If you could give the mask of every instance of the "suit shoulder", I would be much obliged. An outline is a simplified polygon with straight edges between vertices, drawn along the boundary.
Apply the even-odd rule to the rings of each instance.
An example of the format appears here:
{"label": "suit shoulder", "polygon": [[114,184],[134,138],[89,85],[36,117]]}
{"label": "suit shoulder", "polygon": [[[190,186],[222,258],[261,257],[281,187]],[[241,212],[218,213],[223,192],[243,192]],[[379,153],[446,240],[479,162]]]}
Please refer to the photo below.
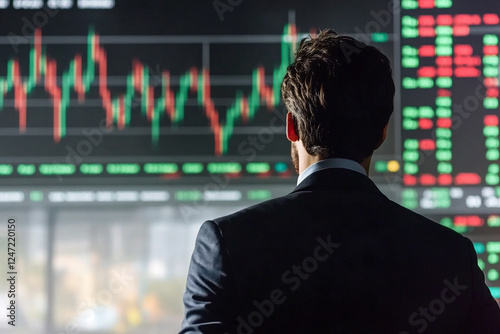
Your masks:
{"label": "suit shoulder", "polygon": [[217,218],[210,220],[220,227],[242,222],[252,219],[253,221],[260,216],[264,218],[269,216],[271,214],[278,214],[282,210],[289,210],[291,203],[289,198],[289,194],[259,203],[253,205],[242,209],[228,215]]}
{"label": "suit shoulder", "polygon": [[463,235],[430,219],[421,214],[404,207],[394,201],[388,200],[387,208],[396,215],[402,218],[400,222],[411,230],[420,231],[429,235],[429,236],[433,235],[438,237],[445,238],[459,242],[466,242],[467,240]]}

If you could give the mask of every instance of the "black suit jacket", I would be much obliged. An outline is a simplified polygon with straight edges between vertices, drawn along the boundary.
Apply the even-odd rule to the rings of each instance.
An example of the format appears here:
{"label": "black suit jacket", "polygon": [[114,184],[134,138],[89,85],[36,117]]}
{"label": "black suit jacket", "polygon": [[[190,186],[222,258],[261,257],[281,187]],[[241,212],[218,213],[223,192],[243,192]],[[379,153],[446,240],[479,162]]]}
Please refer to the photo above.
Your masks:
{"label": "black suit jacket", "polygon": [[252,333],[384,333],[426,333],[451,334],[464,333],[479,334],[500,333],[500,310],[484,281],[484,275],[478,267],[476,254],[470,240],[391,201],[383,195],[368,177],[350,170],[337,168],[318,171],[309,176],[288,195],[259,204],[222,218],[205,222],[199,231],[190,267],[184,299],[186,313],[181,333],[247,334]]}

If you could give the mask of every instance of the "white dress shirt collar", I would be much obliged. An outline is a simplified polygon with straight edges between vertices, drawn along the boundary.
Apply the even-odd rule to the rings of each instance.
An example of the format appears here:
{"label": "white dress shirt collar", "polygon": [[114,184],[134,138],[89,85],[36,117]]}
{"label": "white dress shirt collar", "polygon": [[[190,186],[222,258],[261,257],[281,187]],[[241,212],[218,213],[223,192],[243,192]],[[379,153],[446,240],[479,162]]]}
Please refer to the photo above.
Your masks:
{"label": "white dress shirt collar", "polygon": [[358,172],[366,176],[367,176],[366,170],[357,162],[349,159],[339,158],[332,158],[326,159],[313,164],[305,169],[299,176],[297,182],[297,186],[307,177],[313,173],[324,169],[333,168],[342,168],[347,169]]}

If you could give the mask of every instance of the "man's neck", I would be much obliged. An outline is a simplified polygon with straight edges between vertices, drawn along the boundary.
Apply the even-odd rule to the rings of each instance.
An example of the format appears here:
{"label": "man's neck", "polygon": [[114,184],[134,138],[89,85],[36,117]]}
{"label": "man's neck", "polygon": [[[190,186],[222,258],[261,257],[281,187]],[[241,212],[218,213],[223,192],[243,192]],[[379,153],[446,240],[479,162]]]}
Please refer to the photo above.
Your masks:
{"label": "man's neck", "polygon": [[305,169],[306,169],[310,166],[320,161],[321,159],[317,156],[312,156],[306,153],[299,157],[299,174],[303,173]]}
{"label": "man's neck", "polygon": [[370,168],[371,160],[372,157],[370,156],[361,162],[361,166],[364,168],[367,173],[367,176],[369,176],[369,172]]}

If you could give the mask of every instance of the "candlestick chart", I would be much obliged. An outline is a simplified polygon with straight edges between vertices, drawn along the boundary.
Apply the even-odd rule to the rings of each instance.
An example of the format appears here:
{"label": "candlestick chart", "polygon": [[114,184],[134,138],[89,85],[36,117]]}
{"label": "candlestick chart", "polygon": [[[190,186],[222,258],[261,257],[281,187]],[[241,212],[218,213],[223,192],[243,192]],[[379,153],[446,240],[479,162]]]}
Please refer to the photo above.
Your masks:
{"label": "candlestick chart", "polygon": [[[287,67],[291,63],[300,35],[294,22],[284,22],[281,29],[267,35],[103,35],[89,22],[86,36],[79,35],[67,36],[46,34],[42,28],[34,29],[32,36],[24,36],[22,45],[13,45],[12,37],[3,37],[0,47],[5,51],[4,56],[12,55],[0,68],[0,134],[4,139],[0,144],[3,154],[0,169],[2,176],[40,176],[44,177],[116,175],[127,176],[150,175],[173,178],[185,175],[224,173],[239,175],[245,166],[242,161],[254,160],[256,151],[265,157],[243,170],[253,175],[267,175],[271,173],[289,177],[288,149],[284,135],[284,109],[280,104],[280,86]],[[237,75],[227,68],[239,66],[216,60],[229,45],[237,50],[260,44],[266,50],[273,49],[266,57],[245,58],[246,66]],[[191,161],[193,156],[198,156],[197,161]]]}
{"label": "candlestick chart", "polygon": [[[151,146],[156,148],[159,144],[160,130],[160,121],[164,118],[168,119],[168,125],[173,127],[180,126],[184,121],[188,96],[190,92],[196,95],[196,105],[201,107],[212,131],[214,144],[213,153],[218,156],[228,153],[228,143],[233,133],[236,122],[248,123],[253,121],[257,111],[263,106],[270,110],[279,104],[281,80],[293,56],[293,46],[297,41],[296,26],[286,24],[281,40],[281,61],[272,71],[272,83],[266,84],[266,69],[262,66],[256,67],[251,74],[251,89],[246,97],[240,90],[236,93],[230,106],[226,111],[225,123],[220,116],[222,111],[215,107],[211,92],[210,73],[207,68],[192,67],[179,77],[177,90],[172,87],[170,71],[163,70],[156,79],[161,92],[159,96],[155,96],[155,85],[150,78],[149,67],[135,58],[132,62],[132,68],[126,77],[126,87],[124,92],[113,96],[108,87],[108,59],[106,50],[100,43],[100,36],[92,29],[88,30],[86,59],[79,53],[71,60],[67,69],[58,69],[58,61],[48,56],[43,45],[42,30],[36,29],[33,45],[29,52],[29,66],[25,81],[18,59],[11,59],[7,65],[7,75],[0,78],[0,109],[4,108],[6,94],[12,93],[14,100],[14,108],[18,113],[19,134],[27,133],[28,99],[37,85],[42,86],[50,97],[53,107],[52,141],[57,145],[67,134],[67,116],[72,103],[72,94],[77,94],[77,103],[84,104],[86,95],[93,83],[98,83],[99,96],[105,116],[105,125],[108,129],[115,127],[120,131],[132,126],[131,122],[134,102],[139,101],[140,114],[150,123]],[[63,74],[58,81],[58,70]]]}

